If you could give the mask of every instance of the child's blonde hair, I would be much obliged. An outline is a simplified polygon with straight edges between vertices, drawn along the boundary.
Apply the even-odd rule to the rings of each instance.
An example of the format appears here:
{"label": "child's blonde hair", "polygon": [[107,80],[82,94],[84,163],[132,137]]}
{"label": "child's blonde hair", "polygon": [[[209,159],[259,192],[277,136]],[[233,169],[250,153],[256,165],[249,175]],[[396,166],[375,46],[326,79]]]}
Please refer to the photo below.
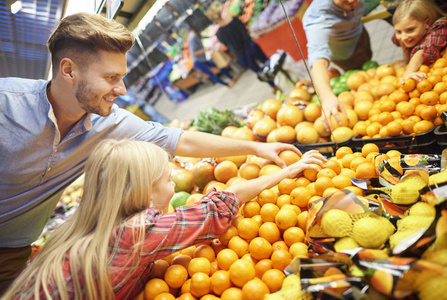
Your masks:
{"label": "child's blonde hair", "polygon": [[[104,140],[98,144],[87,161],[85,171],[84,191],[80,205],[72,217],[54,231],[35,258],[14,283],[4,299],[19,292],[28,293],[35,299],[39,299],[40,290],[44,290],[45,298],[51,298],[47,288],[48,285],[56,285],[61,299],[68,299],[66,285],[63,273],[64,258],[69,254],[70,274],[73,280],[75,291],[75,298],[96,299],[113,299],[114,295],[108,270],[109,254],[109,240],[112,236],[114,229],[130,217],[135,216],[135,229],[133,238],[135,245],[133,253],[129,259],[129,277],[132,273],[132,269],[138,266],[138,257],[145,234],[145,217],[141,212],[145,209],[154,205],[151,199],[152,190],[154,186],[169,166],[168,161],[168,154],[158,146],[147,142],[126,140]],[[132,256],[137,257],[137,262],[130,265]],[[35,282],[30,286],[30,281],[34,278]]]}
{"label": "child's blonde hair", "polygon": [[92,60],[96,59],[95,55],[98,50],[102,50],[119,53],[126,53],[132,46],[135,39],[133,33],[131,32],[121,24],[113,20],[107,19],[99,15],[86,13],[78,13],[63,18],[48,40],[47,45],[52,57],[53,73],[53,77],[58,70],[60,61],[65,57],[69,57],[82,67],[88,65]]}

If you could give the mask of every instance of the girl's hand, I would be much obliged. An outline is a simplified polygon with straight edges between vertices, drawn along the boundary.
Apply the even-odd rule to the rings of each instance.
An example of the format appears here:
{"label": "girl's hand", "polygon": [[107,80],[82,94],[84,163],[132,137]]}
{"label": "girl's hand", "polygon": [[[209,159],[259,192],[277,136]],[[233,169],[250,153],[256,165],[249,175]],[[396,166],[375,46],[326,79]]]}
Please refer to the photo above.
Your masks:
{"label": "girl's hand", "polygon": [[427,74],[423,72],[410,72],[412,73],[405,74],[402,76],[401,83],[402,83],[407,79],[411,78],[415,80],[417,82],[421,81],[425,79],[427,79]]}
{"label": "girl's hand", "polygon": [[327,160],[322,154],[315,150],[311,150],[303,154],[300,160],[286,168],[289,172],[289,178],[294,178],[302,175],[302,172],[307,169],[311,169],[317,171],[321,170],[317,166],[324,168],[324,164]]}

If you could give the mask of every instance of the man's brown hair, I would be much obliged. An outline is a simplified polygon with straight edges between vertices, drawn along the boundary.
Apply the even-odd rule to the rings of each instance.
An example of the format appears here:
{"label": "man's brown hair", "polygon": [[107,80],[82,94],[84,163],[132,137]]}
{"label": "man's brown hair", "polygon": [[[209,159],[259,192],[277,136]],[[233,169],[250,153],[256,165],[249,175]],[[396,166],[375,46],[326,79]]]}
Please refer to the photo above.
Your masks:
{"label": "man's brown hair", "polygon": [[47,45],[52,57],[53,71],[53,77],[58,70],[60,61],[67,56],[82,67],[87,65],[93,59],[98,50],[103,50],[111,52],[126,53],[132,46],[135,39],[132,33],[121,24],[113,20],[110,20],[98,15],[86,13],[79,13],[63,18],[48,40]]}

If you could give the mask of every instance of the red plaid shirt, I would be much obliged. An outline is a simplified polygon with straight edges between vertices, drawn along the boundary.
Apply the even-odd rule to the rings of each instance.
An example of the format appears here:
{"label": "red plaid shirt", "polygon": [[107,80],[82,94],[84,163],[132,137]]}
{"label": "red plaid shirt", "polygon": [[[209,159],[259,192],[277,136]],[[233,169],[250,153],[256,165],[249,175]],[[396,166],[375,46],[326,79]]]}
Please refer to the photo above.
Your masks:
{"label": "red plaid shirt", "polygon": [[[412,48],[407,48],[410,54],[410,59],[418,50],[423,50],[423,64],[428,65],[436,61],[441,55],[441,51],[446,47],[447,43],[447,18],[441,18],[435,22],[428,28],[424,37],[420,44]],[[400,44],[395,35],[393,35],[392,40],[395,45],[400,46]]]}
{"label": "red plaid shirt", "polygon": [[[205,196],[199,205],[190,205],[177,208],[174,213],[162,215],[157,209],[145,209],[146,219],[146,236],[142,252],[139,257],[140,261],[135,258],[129,260],[134,245],[133,238],[134,229],[131,225],[135,222],[135,218],[131,218],[115,229],[115,233],[110,239],[109,271],[116,299],[133,299],[143,290],[148,279],[154,261],[163,258],[172,253],[195,244],[207,241],[216,237],[225,231],[240,207],[239,198],[233,193],[212,191]],[[66,286],[70,299],[74,298],[74,286],[70,271],[69,254],[67,254],[63,269],[66,281]],[[34,278],[31,283],[20,291],[13,299],[35,299],[30,293],[34,287]],[[61,298],[55,285],[49,285],[48,289],[54,300]],[[78,270],[81,286],[84,279]],[[45,299],[45,294],[41,292],[41,299]]]}

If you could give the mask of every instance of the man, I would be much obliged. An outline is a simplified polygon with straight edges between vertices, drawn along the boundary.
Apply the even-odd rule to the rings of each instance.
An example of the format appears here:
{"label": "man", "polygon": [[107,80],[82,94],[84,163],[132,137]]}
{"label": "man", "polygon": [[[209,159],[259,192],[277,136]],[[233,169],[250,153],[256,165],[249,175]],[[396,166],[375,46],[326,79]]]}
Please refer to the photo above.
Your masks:
{"label": "man", "polygon": [[364,0],[314,0],[305,13],[303,19],[303,24],[308,44],[308,62],[311,68],[311,74],[314,81],[314,85],[322,103],[323,110],[327,119],[323,118],[324,126],[329,129],[330,124],[328,120],[333,115],[338,123],[341,124],[341,119],[338,112],[346,114],[344,109],[339,100],[330,87],[328,70],[332,61],[344,70],[355,69],[360,69],[365,61],[371,60],[372,54],[368,33],[362,24],[361,19],[365,11]]}
{"label": "man", "polygon": [[227,139],[219,136],[197,132],[184,132],[180,129],[164,127],[160,124],[144,121],[113,103],[119,95],[127,94],[122,78],[126,73],[126,52],[132,47],[134,40],[133,34],[120,24],[97,15],[80,13],[63,19],[49,38],[48,47],[52,57],[53,77],[51,81],[10,78],[0,79],[0,127],[1,134],[0,145],[1,158],[0,163],[0,294],[2,294],[24,267],[30,253],[30,244],[37,239],[54,209],[64,189],[83,173],[85,162],[96,143],[106,138],[128,138],[153,142],[175,155],[202,157],[216,157],[251,153],[272,160],[284,168],[285,164],[277,154],[287,149],[300,153],[293,145],[276,143],[271,144]]}

